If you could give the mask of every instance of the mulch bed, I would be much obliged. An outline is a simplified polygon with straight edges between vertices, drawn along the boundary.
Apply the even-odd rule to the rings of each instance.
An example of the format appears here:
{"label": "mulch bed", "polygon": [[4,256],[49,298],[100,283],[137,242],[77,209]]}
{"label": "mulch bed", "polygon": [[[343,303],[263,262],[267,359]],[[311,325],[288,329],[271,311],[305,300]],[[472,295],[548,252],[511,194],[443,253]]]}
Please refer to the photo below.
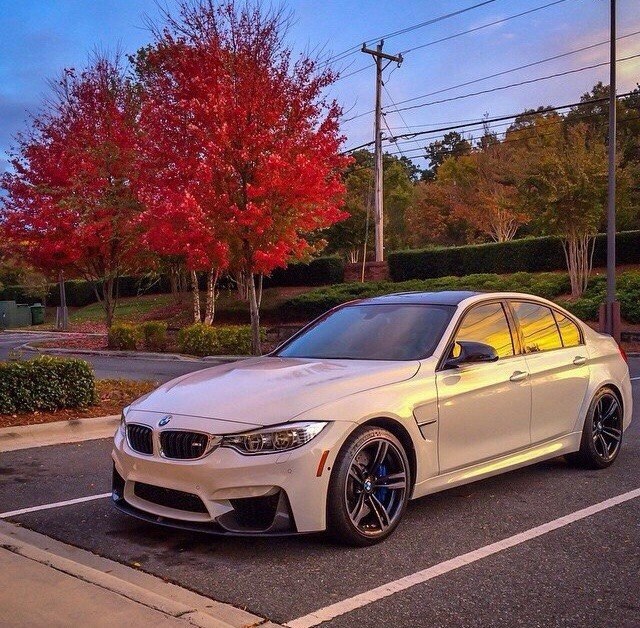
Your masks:
{"label": "mulch bed", "polygon": [[124,407],[141,396],[152,390],[157,386],[157,382],[145,381],[111,380],[97,380],[96,387],[99,399],[98,404],[82,409],[76,408],[16,414],[0,414],[0,428],[9,427],[31,425],[82,418],[92,418],[110,415],[119,414]]}

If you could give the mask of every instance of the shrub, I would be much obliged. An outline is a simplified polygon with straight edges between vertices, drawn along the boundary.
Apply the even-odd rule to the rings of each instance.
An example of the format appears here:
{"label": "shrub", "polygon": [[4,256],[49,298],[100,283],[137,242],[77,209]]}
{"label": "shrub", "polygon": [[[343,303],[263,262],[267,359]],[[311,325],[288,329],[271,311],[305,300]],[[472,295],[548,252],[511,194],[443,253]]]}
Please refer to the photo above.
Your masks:
{"label": "shrub", "polygon": [[[567,267],[560,238],[548,237],[517,239],[506,242],[443,248],[437,247],[428,249],[400,251],[391,253],[388,258],[390,275],[393,281],[404,281],[410,279],[422,279],[452,275],[461,276],[485,272],[502,274],[520,271],[535,272],[563,270]],[[616,237],[617,249],[617,260],[619,264],[627,264],[640,263],[640,231],[619,232]],[[606,258],[606,235],[598,234],[595,239],[594,258],[594,266],[604,266]]]}
{"label": "shrub", "polygon": [[[178,341],[181,352],[198,356],[215,355],[242,355],[251,353],[251,326],[211,326],[201,323],[197,323],[179,330]],[[265,330],[261,330],[262,340],[266,337]]]}
{"label": "shrub", "polygon": [[503,276],[487,273],[470,275],[463,277],[451,276],[401,282],[375,282],[343,284],[317,289],[289,299],[280,306],[279,315],[282,320],[299,321],[315,318],[333,307],[354,299],[367,298],[395,292],[412,291],[463,290],[509,291],[531,293],[547,298],[553,298],[568,291],[570,287],[567,273],[548,273],[534,274],[521,272]]}
{"label": "shrub", "polygon": [[108,331],[108,344],[109,348],[120,350],[136,350],[138,341],[141,339],[141,331],[139,327],[135,325],[126,323],[114,323]]}
{"label": "shrub", "polygon": [[640,324],[640,273],[635,273],[629,272],[623,274],[620,278],[618,284],[618,296],[621,306],[621,316],[628,322],[634,324]]}
{"label": "shrub", "polygon": [[95,379],[91,365],[84,360],[45,356],[25,361],[0,362],[0,414],[21,412],[50,411],[66,408],[86,407],[96,402]]}
{"label": "shrub", "polygon": [[144,323],[140,327],[145,347],[153,351],[161,351],[165,349],[167,345],[167,323],[160,321],[149,321]]}
{"label": "shrub", "polygon": [[568,301],[558,300],[557,303],[582,320],[595,320],[598,318],[599,308],[602,301],[603,300],[586,297],[582,297],[576,300]]}
{"label": "shrub", "polygon": [[273,271],[270,277],[264,277],[264,287],[289,286],[314,286],[341,283],[344,279],[344,263],[342,259],[336,256],[328,256],[314,259],[307,263],[293,263],[284,268],[278,268]]}

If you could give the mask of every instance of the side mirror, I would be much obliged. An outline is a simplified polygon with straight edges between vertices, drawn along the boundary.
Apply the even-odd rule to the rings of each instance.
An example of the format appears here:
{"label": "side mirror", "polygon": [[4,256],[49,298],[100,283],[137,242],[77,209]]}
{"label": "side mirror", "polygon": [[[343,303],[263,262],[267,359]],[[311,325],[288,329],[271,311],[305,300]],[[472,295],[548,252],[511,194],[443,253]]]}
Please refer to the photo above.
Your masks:
{"label": "side mirror", "polygon": [[456,368],[461,365],[471,363],[496,362],[499,358],[494,348],[487,344],[479,342],[469,341],[457,341],[456,344],[460,349],[460,354],[456,357],[449,357],[444,364],[444,368]]}

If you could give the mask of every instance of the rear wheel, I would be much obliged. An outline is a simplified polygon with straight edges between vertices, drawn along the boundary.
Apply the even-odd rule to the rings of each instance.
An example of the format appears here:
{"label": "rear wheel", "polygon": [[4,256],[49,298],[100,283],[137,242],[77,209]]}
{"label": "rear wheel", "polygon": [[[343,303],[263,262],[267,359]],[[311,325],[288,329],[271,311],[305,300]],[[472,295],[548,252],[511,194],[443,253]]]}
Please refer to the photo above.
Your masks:
{"label": "rear wheel", "polygon": [[350,435],[339,453],[331,477],[327,502],[328,530],[336,540],[353,545],[362,546],[372,545],[388,537],[397,526],[406,507],[410,484],[410,469],[406,453],[400,441],[390,432],[382,428],[363,426]]}
{"label": "rear wheel", "polygon": [[602,469],[612,465],[619,453],[622,441],[623,413],[621,404],[616,394],[609,388],[602,388],[594,397],[587,413],[582,435],[580,450],[569,456],[570,460],[590,469]]}

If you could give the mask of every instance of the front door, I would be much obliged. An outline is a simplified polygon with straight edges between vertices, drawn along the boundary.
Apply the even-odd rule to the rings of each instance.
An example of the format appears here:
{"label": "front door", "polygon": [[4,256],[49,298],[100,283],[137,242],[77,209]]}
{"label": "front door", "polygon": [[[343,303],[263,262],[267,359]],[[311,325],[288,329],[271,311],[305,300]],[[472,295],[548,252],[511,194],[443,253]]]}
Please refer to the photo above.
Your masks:
{"label": "front door", "polygon": [[444,473],[477,463],[530,446],[531,390],[525,356],[518,355],[516,342],[504,306],[500,301],[475,305],[465,314],[455,335],[455,341],[464,340],[482,342],[493,347],[499,356],[497,362],[470,364],[441,370],[436,374],[439,414],[439,430],[438,435],[440,472]]}

